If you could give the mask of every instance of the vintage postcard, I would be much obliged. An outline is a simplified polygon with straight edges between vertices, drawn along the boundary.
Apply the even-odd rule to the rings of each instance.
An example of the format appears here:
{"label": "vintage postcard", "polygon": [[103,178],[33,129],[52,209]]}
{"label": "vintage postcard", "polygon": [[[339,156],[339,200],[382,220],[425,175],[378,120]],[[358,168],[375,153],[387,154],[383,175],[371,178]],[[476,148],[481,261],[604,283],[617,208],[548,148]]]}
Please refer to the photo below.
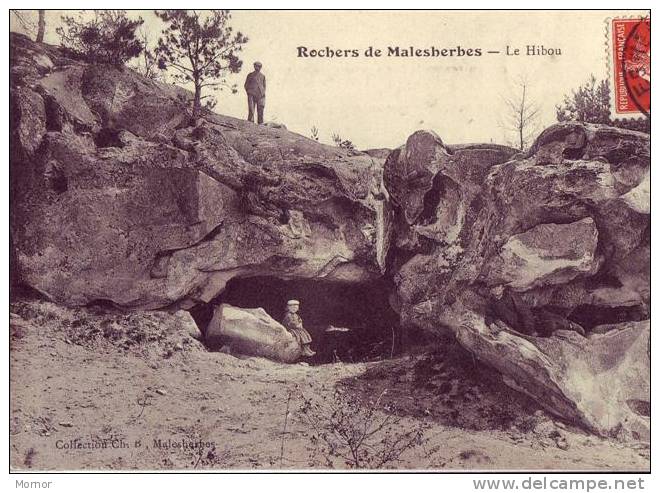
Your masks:
{"label": "vintage postcard", "polygon": [[[650,472],[650,89],[650,11],[138,10],[13,10],[9,12],[10,232],[10,469],[17,473],[41,471],[437,471]],[[613,475],[601,487],[618,488]]]}

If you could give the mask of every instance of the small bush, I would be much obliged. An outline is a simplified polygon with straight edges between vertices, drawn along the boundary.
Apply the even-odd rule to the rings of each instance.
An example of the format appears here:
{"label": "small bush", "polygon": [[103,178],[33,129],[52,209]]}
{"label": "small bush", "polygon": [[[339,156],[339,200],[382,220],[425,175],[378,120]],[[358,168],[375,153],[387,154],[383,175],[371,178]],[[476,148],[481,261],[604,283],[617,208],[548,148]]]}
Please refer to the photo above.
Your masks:
{"label": "small bush", "polygon": [[355,147],[353,143],[349,140],[343,139],[340,135],[336,133],[332,135],[332,139],[336,146],[340,148],[351,150],[355,150]]}
{"label": "small bush", "polygon": [[403,428],[401,424],[401,418],[394,414],[394,409],[381,406],[381,399],[387,390],[383,391],[375,402],[363,400],[353,394],[336,389],[330,398],[323,398],[321,401],[303,398],[303,404],[300,409],[301,413],[314,430],[311,440],[315,454],[320,451],[329,467],[334,467],[334,459],[340,459],[350,468],[380,469],[399,461],[403,453],[423,444],[426,440],[424,435],[428,425],[421,424],[409,429]]}

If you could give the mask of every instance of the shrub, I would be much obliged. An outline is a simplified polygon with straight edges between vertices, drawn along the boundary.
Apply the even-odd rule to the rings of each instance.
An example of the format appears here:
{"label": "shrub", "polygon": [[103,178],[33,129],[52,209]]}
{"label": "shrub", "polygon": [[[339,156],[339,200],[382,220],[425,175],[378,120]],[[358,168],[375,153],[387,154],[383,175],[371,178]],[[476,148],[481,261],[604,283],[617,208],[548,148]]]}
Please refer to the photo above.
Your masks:
{"label": "shrub", "polygon": [[330,398],[325,398],[320,401],[304,398],[300,411],[314,431],[311,440],[315,452],[320,451],[324,457],[329,468],[334,466],[334,459],[341,459],[349,468],[359,468],[376,469],[385,467],[399,461],[403,453],[426,442],[424,436],[427,426],[422,424],[409,429],[402,427],[400,418],[394,414],[394,409],[382,407],[379,402],[387,390],[383,391],[375,402],[364,400],[350,393],[336,389]]}
{"label": "shrub", "polygon": [[338,134],[332,134],[332,139],[336,146],[340,148],[351,150],[355,150],[355,147],[353,143],[349,140],[344,139]]}

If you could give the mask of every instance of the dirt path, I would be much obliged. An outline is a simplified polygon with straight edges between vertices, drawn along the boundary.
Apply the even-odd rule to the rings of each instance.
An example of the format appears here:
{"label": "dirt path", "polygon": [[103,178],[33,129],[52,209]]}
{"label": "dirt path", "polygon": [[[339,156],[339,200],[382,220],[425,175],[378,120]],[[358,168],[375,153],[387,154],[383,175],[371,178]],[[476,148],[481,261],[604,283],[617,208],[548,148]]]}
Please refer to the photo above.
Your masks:
{"label": "dirt path", "polygon": [[[552,421],[525,401],[498,394],[507,390],[491,384],[474,385],[477,375],[465,375],[464,369],[439,355],[413,356],[380,363],[323,366],[283,365],[256,358],[240,359],[227,354],[206,352],[199,346],[164,357],[140,354],[105,343],[91,349],[70,340],[63,331],[48,331],[33,322],[14,318],[21,330],[12,330],[11,361],[11,465],[16,469],[59,470],[230,468],[234,469],[325,468],[326,461],[318,454],[311,438],[316,432],[300,412],[301,395],[317,399],[331,395],[336,385],[357,395],[377,394],[387,387],[387,399],[397,403],[401,431],[424,423],[426,443],[403,454],[394,467],[405,469],[485,469],[643,471],[649,469],[648,450],[644,445],[625,445],[591,436]],[[168,442],[201,442],[197,448],[167,448]],[[290,394],[286,434],[282,431]],[[90,448],[106,439],[106,448]],[[71,447],[76,443],[89,448]]]}

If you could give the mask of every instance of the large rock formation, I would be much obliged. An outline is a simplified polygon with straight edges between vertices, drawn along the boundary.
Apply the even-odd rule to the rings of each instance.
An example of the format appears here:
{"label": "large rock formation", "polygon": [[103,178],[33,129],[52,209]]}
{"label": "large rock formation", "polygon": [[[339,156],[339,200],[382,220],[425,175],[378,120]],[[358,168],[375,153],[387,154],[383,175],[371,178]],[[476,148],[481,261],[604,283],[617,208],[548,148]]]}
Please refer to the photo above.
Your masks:
{"label": "large rock formation", "polygon": [[13,278],[64,305],[84,305],[101,299],[133,309],[186,308],[216,297],[232,277],[271,276],[282,279],[319,279],[358,283],[385,276],[397,285],[390,298],[404,325],[435,333],[450,332],[477,356],[499,370],[514,387],[531,395],[554,414],[579,422],[600,433],[644,438],[648,436],[648,330],[650,277],[650,152],[648,135],[604,126],[563,123],[546,129],[526,154],[498,145],[447,145],[431,131],[416,131],[401,148],[390,151],[383,165],[384,150],[363,153],[326,146],[291,132],[209,113],[192,123],[187,115],[189,92],[145,79],[129,70],[89,65],[67,58],[59,49],[11,35],[11,233]]}
{"label": "large rock formation", "polygon": [[366,154],[326,146],[296,134],[209,113],[190,127],[188,92],[146,79],[129,70],[89,65],[65,58],[57,49],[12,34],[12,197],[11,230],[20,280],[54,300],[69,305],[82,305],[101,299],[132,308],[156,308],[176,304],[183,307],[214,298],[232,276],[275,275],[284,278],[316,278],[358,281],[380,276],[384,262],[383,200],[379,188],[381,167]]}
{"label": "large rock formation", "polygon": [[[399,250],[393,269],[402,323],[433,331],[448,330],[475,355],[498,369],[514,387],[532,396],[554,414],[579,422],[600,433],[649,439],[649,391],[648,322],[636,322],[649,318],[650,259],[649,238],[649,136],[615,128],[576,124],[560,124],[543,131],[529,152],[498,161],[481,156],[472,161],[463,149],[447,146],[431,132],[417,132],[385,161],[384,180],[394,205],[395,242]],[[507,151],[469,150],[490,157]]]}

